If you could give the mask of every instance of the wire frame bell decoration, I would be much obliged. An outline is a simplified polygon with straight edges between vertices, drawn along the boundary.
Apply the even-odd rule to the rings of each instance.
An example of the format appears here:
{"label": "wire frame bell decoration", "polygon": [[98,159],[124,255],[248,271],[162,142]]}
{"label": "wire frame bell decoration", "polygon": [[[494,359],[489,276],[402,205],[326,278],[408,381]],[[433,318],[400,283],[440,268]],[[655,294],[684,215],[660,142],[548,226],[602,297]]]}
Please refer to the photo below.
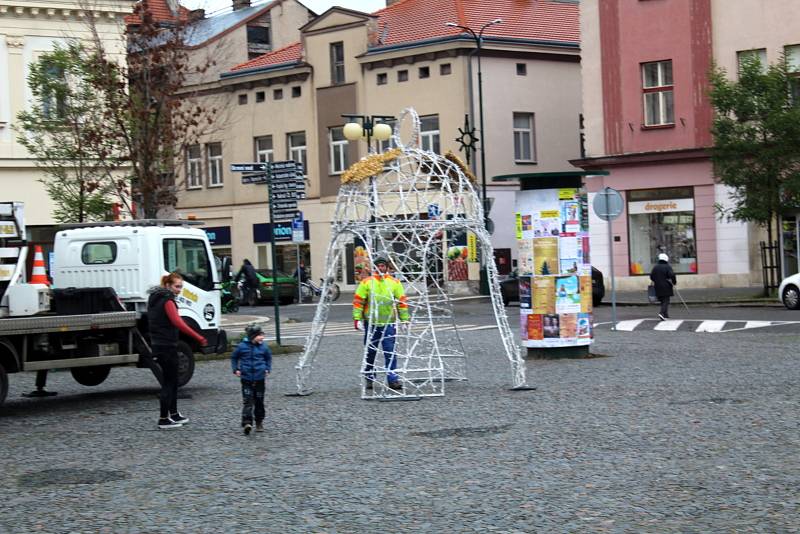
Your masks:
{"label": "wire frame bell decoration", "polygon": [[[374,259],[381,256],[389,259],[392,275],[404,285],[411,320],[397,329],[394,341],[395,370],[390,368],[388,358],[377,356],[368,382],[365,369],[369,344],[364,345],[361,370],[362,379],[361,394],[363,399],[402,400],[444,395],[445,383],[450,380],[466,380],[466,351],[459,332],[445,279],[447,260],[447,236],[459,232],[473,232],[487,271],[492,305],[502,347],[511,367],[511,384],[514,389],[527,389],[525,363],[509,326],[502,300],[490,237],[485,228],[483,207],[475,186],[476,180],[459,158],[450,153],[444,156],[420,148],[420,123],[418,115],[411,107],[401,113],[392,134],[393,149],[363,158],[343,173],[326,258],[326,273],[321,295],[328,295],[326,284],[334,277],[346,243],[358,244],[360,256],[365,260],[363,275],[369,276]],[[309,336],[296,366],[298,396],[312,393],[312,371],[332,303],[323,297],[318,304]],[[404,145],[399,131],[406,120],[411,122],[411,139]],[[390,375],[403,386],[390,388],[387,380]],[[372,294],[369,306],[377,305]],[[368,330],[366,334],[371,340],[374,334]],[[374,344],[381,347],[381,338]]]}

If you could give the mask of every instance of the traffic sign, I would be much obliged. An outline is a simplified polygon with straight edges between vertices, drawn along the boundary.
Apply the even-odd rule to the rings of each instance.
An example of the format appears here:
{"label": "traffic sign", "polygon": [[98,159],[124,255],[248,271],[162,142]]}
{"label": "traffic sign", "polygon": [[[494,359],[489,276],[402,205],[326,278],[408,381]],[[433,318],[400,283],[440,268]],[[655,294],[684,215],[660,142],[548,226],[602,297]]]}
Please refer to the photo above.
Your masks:
{"label": "traffic sign", "polygon": [[272,191],[302,191],[305,189],[305,185],[304,181],[296,181],[292,182],[290,181],[288,182],[269,183]]}
{"label": "traffic sign", "polygon": [[271,179],[273,182],[278,181],[294,181],[302,177],[302,173],[298,173],[297,171],[292,170],[290,171],[280,171],[271,173]]}
{"label": "traffic sign", "polygon": [[305,192],[301,191],[272,191],[272,197],[273,201],[290,200],[305,199]]}
{"label": "traffic sign", "polygon": [[622,213],[624,202],[619,192],[611,187],[606,187],[595,195],[593,203],[593,208],[598,217],[603,220],[608,221],[614,220]]}
{"label": "traffic sign", "polygon": [[259,174],[246,174],[242,176],[242,184],[263,184],[268,183],[269,174],[264,173]]}
{"label": "traffic sign", "polygon": [[269,163],[265,162],[255,162],[253,163],[237,163],[231,164],[230,168],[231,172],[269,172]]}
{"label": "traffic sign", "polygon": [[289,210],[285,211],[279,210],[273,212],[273,220],[277,221],[281,221],[292,220],[296,218],[299,211],[295,210]]}
{"label": "traffic sign", "polygon": [[271,167],[273,171],[289,171],[287,170],[303,172],[303,167],[302,163],[296,162],[292,160],[285,160],[287,161],[272,162]]}
{"label": "traffic sign", "polygon": [[283,201],[273,201],[273,210],[297,210],[297,200],[285,200]]}

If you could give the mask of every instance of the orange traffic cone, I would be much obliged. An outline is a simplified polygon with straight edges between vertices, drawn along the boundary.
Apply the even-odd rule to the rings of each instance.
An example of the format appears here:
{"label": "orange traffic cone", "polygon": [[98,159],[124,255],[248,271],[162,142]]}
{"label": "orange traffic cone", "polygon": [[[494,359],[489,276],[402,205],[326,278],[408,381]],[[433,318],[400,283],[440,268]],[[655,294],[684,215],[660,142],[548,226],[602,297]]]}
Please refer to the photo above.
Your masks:
{"label": "orange traffic cone", "polygon": [[49,282],[46,274],[43,253],[41,246],[37,245],[35,247],[35,252],[33,264],[32,274],[29,284],[43,284],[49,286]]}

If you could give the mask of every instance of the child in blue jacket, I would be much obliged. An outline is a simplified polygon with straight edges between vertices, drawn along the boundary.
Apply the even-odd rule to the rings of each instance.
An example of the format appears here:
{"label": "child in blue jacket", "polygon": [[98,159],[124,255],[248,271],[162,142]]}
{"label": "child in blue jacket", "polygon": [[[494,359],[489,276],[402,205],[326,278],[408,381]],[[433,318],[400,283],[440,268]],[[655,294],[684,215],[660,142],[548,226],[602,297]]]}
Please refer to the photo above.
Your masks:
{"label": "child in blue jacket", "polygon": [[265,342],[265,337],[261,326],[254,324],[248,326],[245,330],[246,338],[240,342],[232,354],[231,363],[233,373],[241,379],[243,403],[242,416],[242,427],[245,435],[249,435],[255,418],[256,432],[263,432],[263,421],[265,417],[264,397],[265,393],[265,378],[271,373],[272,353]]}

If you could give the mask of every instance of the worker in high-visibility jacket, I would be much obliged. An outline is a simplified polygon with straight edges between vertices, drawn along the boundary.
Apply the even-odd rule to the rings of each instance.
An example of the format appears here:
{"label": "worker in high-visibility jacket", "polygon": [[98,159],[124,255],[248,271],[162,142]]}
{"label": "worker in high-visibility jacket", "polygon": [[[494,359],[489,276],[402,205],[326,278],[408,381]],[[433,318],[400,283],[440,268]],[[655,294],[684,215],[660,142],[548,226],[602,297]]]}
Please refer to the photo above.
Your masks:
{"label": "worker in high-visibility jacket", "polygon": [[389,267],[388,260],[384,257],[378,257],[374,262],[376,272],[371,276],[361,281],[354,295],[353,308],[354,327],[358,330],[361,322],[364,329],[364,342],[367,346],[366,364],[364,371],[367,389],[372,389],[375,380],[374,363],[378,347],[382,348],[386,364],[388,387],[397,390],[402,389],[402,384],[397,374],[393,372],[396,368],[395,343],[397,320],[405,323],[409,321],[409,311],[404,289],[402,283],[387,272]]}

